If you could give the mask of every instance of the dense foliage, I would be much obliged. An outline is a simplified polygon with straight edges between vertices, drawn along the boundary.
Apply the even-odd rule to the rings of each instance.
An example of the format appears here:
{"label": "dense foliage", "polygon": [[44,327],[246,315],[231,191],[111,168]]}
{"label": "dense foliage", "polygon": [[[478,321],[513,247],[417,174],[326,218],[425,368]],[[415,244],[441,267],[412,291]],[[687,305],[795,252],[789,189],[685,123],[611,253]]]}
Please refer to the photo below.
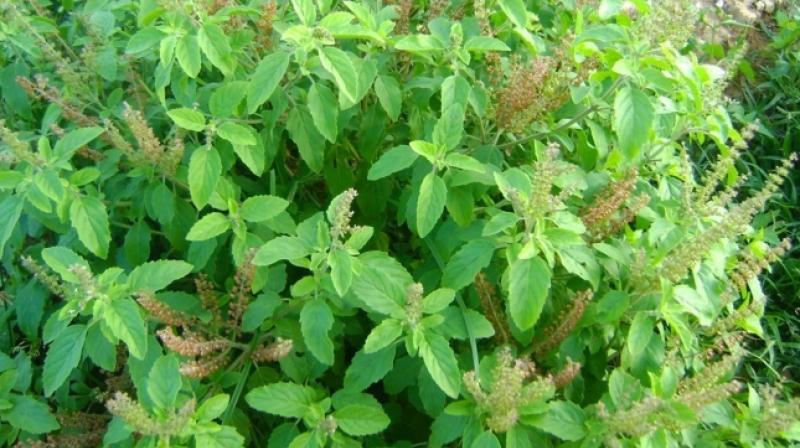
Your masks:
{"label": "dense foliage", "polygon": [[0,436],[0,446],[395,447],[684,446],[780,446],[800,439],[800,401],[774,376],[745,375],[752,349],[770,340],[761,323],[768,299],[758,277],[791,249],[778,213],[764,213],[789,177],[795,158],[789,143],[766,171],[750,177],[745,164],[767,134],[751,112],[725,95],[738,69],[746,69],[743,30],[760,20],[777,20],[795,42],[798,32],[781,2],[740,0],[732,2],[581,0],[282,1],[180,0],[0,1],[0,39]]}

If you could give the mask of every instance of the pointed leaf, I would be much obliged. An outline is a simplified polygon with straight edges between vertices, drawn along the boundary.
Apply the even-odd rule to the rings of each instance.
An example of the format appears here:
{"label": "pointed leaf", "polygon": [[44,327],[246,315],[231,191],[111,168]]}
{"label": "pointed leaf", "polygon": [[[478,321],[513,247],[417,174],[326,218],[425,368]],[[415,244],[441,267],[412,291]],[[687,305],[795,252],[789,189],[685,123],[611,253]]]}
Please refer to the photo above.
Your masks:
{"label": "pointed leaf", "polygon": [[434,173],[429,173],[423,180],[420,188],[417,206],[417,230],[420,237],[425,237],[434,227],[440,218],[445,206],[447,197],[447,188],[443,180]]}
{"label": "pointed leaf", "polygon": [[512,319],[519,329],[526,330],[532,328],[538,320],[547,297],[551,281],[550,271],[545,261],[538,257],[527,259],[519,259],[510,266],[509,285],[509,305]]}
{"label": "pointed leaf", "polygon": [[322,299],[314,299],[304,305],[301,311],[300,316],[301,331],[306,345],[317,360],[326,365],[332,365],[334,360],[334,346],[328,334],[334,323],[334,317],[328,305]]}

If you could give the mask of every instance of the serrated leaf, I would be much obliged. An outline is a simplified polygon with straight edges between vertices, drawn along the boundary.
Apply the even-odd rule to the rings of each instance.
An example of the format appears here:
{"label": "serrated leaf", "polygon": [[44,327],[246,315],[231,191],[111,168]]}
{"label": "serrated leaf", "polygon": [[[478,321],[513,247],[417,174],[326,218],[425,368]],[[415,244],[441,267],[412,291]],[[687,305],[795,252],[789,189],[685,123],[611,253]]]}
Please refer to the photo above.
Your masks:
{"label": "serrated leaf", "polygon": [[158,260],[145,263],[137,267],[131,272],[128,282],[129,288],[133,291],[140,291],[142,290],[156,292],[166,287],[171,283],[186,276],[193,270],[193,266],[186,262],[178,260]]}
{"label": "serrated leaf", "polygon": [[335,248],[329,253],[328,262],[331,268],[331,278],[337,293],[342,297],[349,291],[353,276],[352,267],[352,258],[346,250]]}
{"label": "serrated leaf", "polygon": [[191,241],[202,241],[210,239],[220,235],[230,229],[230,219],[225,215],[218,212],[213,212],[204,216],[193,225],[186,236],[186,240]]}
{"label": "serrated leaf", "polygon": [[423,337],[419,338],[419,352],[429,373],[439,387],[451,398],[457,398],[460,392],[461,380],[461,373],[454,353],[446,339],[435,333],[429,332],[425,332]]}
{"label": "serrated leaf", "polygon": [[302,418],[315,397],[315,393],[310,387],[298,385],[293,383],[279,382],[255,388],[248,393],[245,398],[246,402],[253,408],[260,411],[289,418]]}
{"label": "serrated leaf", "polygon": [[371,167],[367,175],[367,179],[372,181],[380,179],[410,167],[419,156],[409,145],[401,145],[393,148],[384,153]]}
{"label": "serrated leaf", "polygon": [[333,415],[339,427],[346,433],[353,436],[363,436],[377,433],[382,431],[390,424],[390,419],[380,407],[370,406],[359,404],[354,404],[343,407],[334,412]]}
{"label": "serrated leaf", "polygon": [[200,422],[208,422],[217,418],[223,414],[229,402],[230,396],[224,393],[220,393],[206,400],[200,405],[195,413],[195,418]]}
{"label": "serrated leaf", "polygon": [[375,92],[382,107],[392,121],[397,121],[401,112],[402,104],[402,92],[396,79],[390,76],[381,75],[376,78],[374,85]]}
{"label": "serrated leaf", "polygon": [[457,290],[462,288],[472,283],[476,275],[484,269],[490,264],[494,251],[494,244],[487,240],[481,239],[477,239],[469,242],[460,248],[451,258],[448,262],[444,270],[442,278],[442,285]]}
{"label": "serrated leaf", "polygon": [[239,105],[245,97],[248,84],[244,81],[232,81],[224,84],[220,87],[216,88],[209,99],[209,107],[210,111],[215,117],[222,118],[228,117],[235,113]]}
{"label": "serrated leaf", "polygon": [[44,363],[42,378],[45,396],[51,396],[67,379],[80,362],[87,331],[86,325],[77,324],[68,327],[61,332],[56,340],[50,344]]}
{"label": "serrated leaf", "polygon": [[131,298],[124,297],[112,300],[106,305],[102,307],[102,316],[114,336],[124,342],[132,356],[136,358],[141,359],[147,354],[147,340],[146,325],[135,302]]}
{"label": "serrated leaf", "polygon": [[445,47],[441,40],[431,35],[416,34],[412,35],[404,36],[395,43],[395,49],[415,53],[424,53],[441,51],[445,49]]}
{"label": "serrated leaf", "polygon": [[314,125],[312,117],[306,108],[293,108],[289,115],[287,122],[287,129],[291,138],[295,143],[300,153],[301,157],[311,170],[318,173],[322,170],[324,162],[324,156],[325,144],[324,137],[319,133]]}
{"label": "serrated leaf", "polygon": [[335,95],[326,87],[319,83],[314,83],[310,88],[308,94],[308,106],[315,126],[322,136],[331,143],[335,143],[338,132],[338,118],[339,112]]}
{"label": "serrated leaf", "polygon": [[149,50],[158,44],[166,35],[156,27],[150,26],[141,28],[134,34],[130,38],[126,46],[125,53],[130,54],[138,54]]}
{"label": "serrated leaf", "polygon": [[509,304],[512,320],[522,331],[532,328],[538,320],[547,298],[551,282],[551,274],[545,261],[538,257],[527,259],[519,259],[510,265],[509,286]]}
{"label": "serrated leaf", "polygon": [[201,57],[200,48],[197,40],[197,36],[193,34],[186,34],[179,39],[176,45],[175,51],[175,55],[181,68],[189,77],[194,78],[197,76],[201,68]]}
{"label": "serrated leaf", "polygon": [[289,205],[288,201],[280,197],[268,195],[259,195],[250,197],[243,202],[240,212],[243,219],[252,222],[259,222],[266,221],[273,218],[285,210]]}
{"label": "serrated leaf", "polygon": [[464,45],[464,49],[474,52],[484,52],[488,51],[501,52],[505,52],[511,50],[504,42],[498,39],[487,36],[474,36],[468,39]]}
{"label": "serrated leaf", "polygon": [[9,411],[4,411],[0,412],[1,417],[13,426],[31,434],[43,434],[57,430],[61,427],[50,411],[47,405],[30,396],[24,395],[12,395],[7,398],[12,407]]}
{"label": "serrated leaf", "polygon": [[448,288],[440,288],[425,296],[423,300],[423,312],[427,314],[432,314],[437,313],[445,309],[455,298],[455,290]]}
{"label": "serrated leaf", "polygon": [[188,180],[191,199],[197,209],[202,209],[208,202],[216,188],[222,172],[222,163],[218,152],[213,148],[207,148],[200,147],[193,152],[190,159],[188,171]]}
{"label": "serrated leaf", "polygon": [[75,229],[81,242],[93,253],[101,258],[105,258],[108,253],[108,249],[111,237],[108,216],[105,205],[99,200],[90,196],[81,196],[74,199],[70,207],[70,218],[72,225]]}
{"label": "serrated leaf", "polygon": [[160,409],[169,410],[174,406],[181,387],[181,377],[178,360],[172,355],[162,356],[156,360],[151,369],[148,377],[147,386],[147,391],[150,398]]}
{"label": "serrated leaf", "polygon": [[482,234],[484,236],[491,236],[502,232],[511,227],[521,220],[515,213],[501,211],[492,217],[485,225]]}
{"label": "serrated leaf", "polygon": [[363,350],[367,355],[383,349],[391,344],[399,338],[403,331],[403,325],[398,319],[385,319],[378,325],[373,328],[366,339]]}
{"label": "serrated leaf", "polygon": [[91,127],[87,128],[82,128],[71,131],[65,134],[56,144],[52,149],[57,161],[62,163],[70,160],[76,151],[80,148],[86,145],[101,135],[105,130],[100,127]]}
{"label": "serrated leaf", "polygon": [[447,188],[443,180],[434,173],[429,173],[423,180],[420,187],[417,205],[417,230],[420,237],[423,238],[433,229],[441,216],[445,206],[447,197]]}
{"label": "serrated leaf", "polygon": [[254,265],[267,266],[281,260],[291,260],[305,257],[310,254],[310,250],[303,241],[295,237],[281,236],[273,239],[262,245],[254,257],[253,261]]}
{"label": "serrated leaf", "polygon": [[655,318],[641,311],[636,313],[628,333],[627,342],[628,348],[632,356],[637,357],[645,351],[649,344],[651,339],[654,335]]}
{"label": "serrated leaf", "polygon": [[358,87],[358,75],[347,53],[336,47],[327,46],[320,48],[319,53],[320,61],[323,67],[333,76],[336,83],[343,95],[349,100],[353,102],[357,101]]}
{"label": "serrated leaf", "polygon": [[381,379],[392,370],[396,349],[396,345],[391,345],[371,353],[366,353],[363,349],[358,351],[349,363],[344,379],[344,387],[349,390],[362,391]]}
{"label": "serrated leaf", "polygon": [[175,124],[182,128],[193,131],[199,132],[204,130],[206,125],[206,120],[204,115],[200,112],[189,108],[183,107],[174,109],[168,111],[167,114]]}
{"label": "serrated leaf", "polygon": [[334,360],[334,346],[328,334],[334,323],[334,317],[328,305],[322,299],[315,299],[306,303],[301,310],[300,317],[301,331],[306,345],[317,360],[326,365],[332,365]]}
{"label": "serrated leaf", "polygon": [[217,129],[217,134],[222,138],[236,145],[257,145],[257,140],[255,134],[251,128],[231,122],[226,122],[219,125]]}
{"label": "serrated leaf", "polygon": [[620,148],[629,158],[635,157],[641,149],[642,145],[646,142],[655,117],[653,105],[647,95],[633,87],[624,87],[617,93],[614,104],[614,129],[617,134]]}
{"label": "serrated leaf", "polygon": [[282,51],[276,51],[263,58],[254,71],[247,89],[247,105],[248,113],[254,113],[264,102],[268,100],[287,71],[290,60],[290,55]]}
{"label": "serrated leaf", "polygon": [[226,76],[230,76],[234,71],[236,64],[236,60],[232,54],[232,50],[225,32],[217,25],[207,21],[199,30],[197,36],[199,45],[202,51],[212,64],[216,67]]}

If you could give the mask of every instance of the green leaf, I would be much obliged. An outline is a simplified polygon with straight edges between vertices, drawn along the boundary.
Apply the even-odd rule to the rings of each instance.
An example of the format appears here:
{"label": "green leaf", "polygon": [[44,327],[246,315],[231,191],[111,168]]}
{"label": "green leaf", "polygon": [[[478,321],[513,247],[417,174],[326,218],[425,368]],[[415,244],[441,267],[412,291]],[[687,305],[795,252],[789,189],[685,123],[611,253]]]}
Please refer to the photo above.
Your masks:
{"label": "green leaf", "polygon": [[42,249],[42,257],[46,264],[57,273],[66,281],[72,283],[79,283],[80,280],[69,270],[74,265],[81,265],[91,272],[91,269],[87,261],[70,249],[59,246]]}
{"label": "green leaf", "polygon": [[396,319],[385,319],[378,325],[373,328],[366,339],[363,349],[364,353],[369,354],[374,353],[385,348],[397,340],[402,335],[403,329],[403,323]]}
{"label": "green leaf", "polygon": [[319,53],[320,61],[323,67],[333,76],[336,83],[343,95],[349,100],[353,102],[357,101],[358,85],[358,75],[347,53],[336,47],[327,46],[320,48]]}
{"label": "green leaf", "polygon": [[287,122],[287,129],[291,138],[297,146],[303,161],[308,165],[310,169],[316,173],[320,172],[323,169],[325,144],[324,137],[319,133],[314,125],[313,119],[307,109],[299,107],[291,109]]}
{"label": "green leaf", "polygon": [[4,199],[0,204],[0,214],[3,218],[0,224],[0,259],[2,259],[5,246],[21,216],[21,213],[25,202],[23,198],[19,196],[12,195]]}
{"label": "green leaf", "polygon": [[362,391],[381,379],[392,370],[396,349],[396,345],[390,345],[380,350],[370,353],[366,353],[363,349],[358,351],[349,363],[344,379],[344,387],[349,390],[358,391]]}
{"label": "green leaf", "polygon": [[379,75],[375,81],[374,88],[376,94],[382,107],[392,121],[397,121],[401,112],[402,104],[402,93],[398,81],[393,77],[385,75]]}
{"label": "green leaf", "polygon": [[441,51],[445,49],[445,47],[441,40],[431,35],[416,34],[403,37],[395,43],[395,48],[398,50],[414,53],[424,53]]}
{"label": "green leaf", "polygon": [[522,330],[527,330],[533,327],[538,320],[546,300],[551,282],[551,274],[545,261],[538,257],[527,259],[519,259],[510,266],[509,287],[509,304],[512,320]]}
{"label": "green leaf", "polygon": [[599,17],[603,20],[609,19],[615,16],[619,13],[622,8],[623,4],[623,0],[601,0],[598,10]]}
{"label": "green leaf", "polygon": [[634,158],[639,152],[643,144],[647,141],[655,116],[653,105],[647,95],[631,86],[622,88],[617,94],[614,103],[614,129],[617,134],[620,148],[629,158]]}
{"label": "green leaf", "polygon": [[192,153],[189,164],[188,171],[188,180],[191,199],[197,209],[202,209],[208,202],[216,187],[222,172],[222,163],[218,152],[213,148],[209,148],[199,147]]}
{"label": "green leaf", "polygon": [[240,211],[242,218],[251,222],[259,222],[266,221],[273,218],[285,210],[289,205],[288,201],[280,197],[268,195],[259,195],[250,197],[243,202]]}
{"label": "green leaf", "polygon": [[199,132],[204,130],[206,125],[206,120],[204,115],[200,112],[189,108],[183,107],[174,109],[168,111],[167,114],[175,124],[182,128],[193,131]]}
{"label": "green leaf", "polygon": [[281,299],[273,292],[268,292],[260,295],[253,301],[249,304],[242,318],[242,331],[251,332],[257,329],[263,323],[265,319],[273,315],[274,312],[282,303]]}
{"label": "green leaf", "polygon": [[411,277],[399,263],[392,259],[388,263],[380,264],[375,261],[362,256],[361,261],[362,268],[358,275],[354,278],[353,289],[357,297],[365,306],[369,310],[387,315],[402,310],[401,305],[405,299],[406,288],[412,281]]}
{"label": "green leaf", "polygon": [[54,146],[53,151],[57,161],[62,163],[70,160],[76,151],[80,148],[86,145],[95,139],[103,133],[104,129],[100,127],[91,127],[87,128],[82,128],[71,131],[64,135]]}
{"label": "green leaf", "polygon": [[226,83],[220,87],[216,88],[209,99],[209,107],[210,111],[215,117],[222,118],[228,117],[232,115],[236,112],[237,108],[245,96],[248,83],[244,81],[233,81]]}
{"label": "green leaf", "polygon": [[504,42],[498,39],[486,36],[474,36],[468,39],[464,45],[464,49],[474,52],[484,52],[488,51],[499,52],[503,52],[511,50]]}
{"label": "green leaf", "polygon": [[331,143],[335,143],[338,131],[338,124],[337,124],[339,112],[337,104],[337,99],[331,90],[319,83],[314,83],[310,88],[308,94],[308,105],[314,124],[322,136]]}
{"label": "green leaf", "polygon": [[582,408],[571,402],[558,401],[550,404],[548,412],[545,414],[534,423],[535,426],[563,440],[574,441],[580,440],[587,435],[584,426],[585,417]]}
{"label": "green leaf", "polygon": [[352,267],[352,258],[346,250],[335,248],[329,253],[328,262],[331,268],[331,278],[337,293],[343,297],[349,291],[352,281],[353,276]]}
{"label": "green leaf", "polygon": [[252,114],[266,101],[270,98],[280,81],[286,73],[290,60],[290,55],[282,51],[276,51],[263,58],[254,71],[247,89],[247,105],[248,113]]}
{"label": "green leaf", "polygon": [[58,337],[49,346],[45,360],[42,376],[43,385],[45,396],[51,396],[67,379],[80,362],[87,331],[87,327],[81,324],[77,324],[68,327],[61,332]]}
{"label": "green leaf", "polygon": [[224,393],[220,393],[204,401],[199,407],[195,413],[195,418],[200,422],[209,422],[221,416],[228,406],[230,396]]}
{"label": "green leaf", "polygon": [[232,51],[227,37],[222,29],[217,25],[207,21],[199,31],[197,36],[199,45],[202,51],[212,64],[216,67],[226,76],[230,76],[234,71],[236,64],[236,60],[233,56]]}
{"label": "green leaf", "polygon": [[105,205],[99,200],[93,197],[87,196],[81,196],[73,200],[70,209],[70,218],[72,225],[76,230],[80,241],[93,253],[99,257],[104,258],[108,255],[108,249],[111,237],[108,217]]}
{"label": "green leaf", "polygon": [[423,238],[432,230],[439,219],[445,207],[447,196],[447,188],[443,180],[434,173],[428,173],[421,183],[417,205],[417,230],[420,237]]}
{"label": "green leaf", "polygon": [[201,68],[201,57],[200,48],[197,40],[197,36],[192,34],[186,34],[178,40],[175,50],[175,55],[181,68],[189,77],[194,78],[197,76]]}
{"label": "green leaf", "polygon": [[627,346],[632,356],[637,357],[645,351],[651,340],[654,334],[655,319],[645,312],[641,311],[636,313],[628,333]]}
{"label": "green leaf", "polygon": [[117,360],[117,352],[116,341],[109,341],[107,336],[103,333],[99,325],[95,325],[88,328],[85,344],[86,354],[96,365],[107,371],[112,372],[116,370]]}
{"label": "green leaf", "polygon": [[528,23],[527,13],[527,9],[523,0],[500,0],[499,5],[504,13],[511,21],[514,25],[520,28],[526,28]]}
{"label": "green leaf", "polygon": [[443,112],[436,124],[433,131],[433,143],[439,146],[442,146],[448,150],[456,148],[459,144],[462,138],[464,129],[465,112],[463,108],[460,104],[454,104]]}
{"label": "green leaf", "polygon": [[486,172],[486,168],[483,163],[467,155],[459,153],[451,153],[446,156],[444,163],[450,167],[481,174]]}
{"label": "green leaf", "polygon": [[419,156],[410,146],[405,145],[401,145],[393,148],[384,153],[370,168],[366,178],[373,181],[380,179],[410,167]]}
{"label": "green leaf", "polygon": [[426,141],[420,140],[414,140],[409,143],[410,148],[416,153],[426,158],[430,163],[435,165],[439,159],[440,147],[432,143]]}
{"label": "green leaf", "polygon": [[284,417],[293,418],[302,418],[309,406],[314,401],[315,395],[314,390],[309,387],[298,385],[293,383],[279,382],[256,388],[250,391],[245,398],[246,402],[253,408],[260,411]]}
{"label": "green leaf", "polygon": [[156,27],[150,26],[141,28],[130,38],[126,46],[125,53],[128,54],[137,54],[145,52],[157,45],[166,35]]}
{"label": "green leaf", "polygon": [[193,225],[186,236],[186,240],[191,241],[202,241],[210,239],[222,234],[230,229],[230,219],[225,215],[218,212],[213,212],[204,216]]}
{"label": "green leaf", "polygon": [[339,427],[346,433],[353,436],[363,436],[378,433],[384,430],[390,424],[390,419],[380,407],[370,406],[359,404],[353,404],[344,407],[334,412],[333,415]]}
{"label": "green leaf", "polygon": [[226,122],[219,125],[217,129],[217,132],[220,137],[236,145],[257,145],[257,140],[253,130],[251,128],[231,122]]}
{"label": "green leaf", "polygon": [[137,267],[131,272],[128,282],[129,288],[133,291],[148,291],[155,292],[167,287],[171,283],[188,275],[193,269],[192,265],[183,261],[177,260],[159,260],[145,263]]}
{"label": "green leaf", "polygon": [[491,431],[485,431],[474,439],[472,443],[470,444],[470,448],[501,448],[501,444],[497,438]]}
{"label": "green leaf", "polygon": [[147,391],[150,398],[160,409],[169,410],[174,406],[179,392],[181,388],[181,377],[178,360],[172,355],[162,356],[155,361],[149,373],[147,384]]}
{"label": "green leaf", "polygon": [[267,266],[281,260],[292,260],[305,257],[311,253],[310,249],[306,245],[303,241],[295,237],[281,236],[273,239],[262,245],[254,257],[253,261],[254,265]]}
{"label": "green leaf", "polygon": [[245,438],[237,432],[236,428],[229,426],[222,426],[213,424],[213,430],[205,430],[204,432],[195,434],[195,448],[240,448],[244,446]]}
{"label": "green leaf", "polygon": [[255,145],[232,145],[234,151],[239,158],[252,173],[257,176],[260,177],[264,170],[266,162],[265,155],[265,148],[260,142]]}
{"label": "green leaf", "polygon": [[328,305],[322,299],[315,299],[306,303],[301,310],[300,317],[301,330],[306,345],[317,360],[326,365],[332,365],[334,361],[334,346],[328,334],[334,323],[334,317]]}
{"label": "green leaf", "polygon": [[472,283],[476,275],[490,264],[495,249],[493,243],[487,240],[481,239],[477,239],[469,242],[460,248],[451,258],[448,262],[444,270],[442,280],[442,285],[457,290],[462,288]]}
{"label": "green leaf", "polygon": [[294,10],[298,17],[304,25],[311,26],[316,20],[316,7],[312,0],[290,0]]}
{"label": "green leaf", "polygon": [[427,295],[423,300],[423,312],[427,314],[432,314],[437,313],[445,309],[455,298],[455,290],[448,288],[440,288]]}
{"label": "green leaf", "polygon": [[435,333],[429,332],[425,332],[423,337],[419,338],[419,352],[422,356],[425,365],[432,378],[445,394],[454,399],[458,397],[460,391],[461,379],[461,373],[454,353],[446,339]]}
{"label": "green leaf", "polygon": [[520,218],[514,213],[501,211],[492,217],[485,225],[482,234],[484,236],[492,236],[502,232],[519,222]]}
{"label": "green leaf", "polygon": [[132,299],[126,297],[122,297],[111,300],[107,305],[102,307],[102,315],[106,323],[114,336],[124,342],[133,357],[140,359],[144,358],[147,352],[147,341],[146,324],[142,318],[138,307]]}
{"label": "green leaf", "polygon": [[13,426],[31,434],[42,434],[58,430],[60,426],[57,420],[51,413],[47,405],[27,395],[12,395],[7,398],[13,406],[10,411],[0,412],[0,416]]}

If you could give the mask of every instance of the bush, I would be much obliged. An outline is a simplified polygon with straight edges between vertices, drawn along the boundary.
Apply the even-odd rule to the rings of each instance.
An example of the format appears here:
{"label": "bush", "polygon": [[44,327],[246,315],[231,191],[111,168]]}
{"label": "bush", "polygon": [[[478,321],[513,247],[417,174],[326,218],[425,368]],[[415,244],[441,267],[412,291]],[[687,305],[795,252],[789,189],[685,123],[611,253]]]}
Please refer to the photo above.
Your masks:
{"label": "bush", "polygon": [[[739,195],[746,177],[736,167],[757,129],[735,126],[724,94],[740,56],[707,62],[720,21],[699,21],[693,2],[484,0],[376,3],[347,1],[109,1],[15,2],[3,1],[0,146],[0,255],[4,272],[0,340],[0,444],[24,446],[445,446],[762,446],[800,440],[800,403],[777,384],[760,384],[737,373],[752,341],[764,336],[761,321],[766,301],[758,276],[790,249],[761,213],[789,175],[795,155],[780,160],[758,188]],[[694,148],[716,155],[704,170]]]}

